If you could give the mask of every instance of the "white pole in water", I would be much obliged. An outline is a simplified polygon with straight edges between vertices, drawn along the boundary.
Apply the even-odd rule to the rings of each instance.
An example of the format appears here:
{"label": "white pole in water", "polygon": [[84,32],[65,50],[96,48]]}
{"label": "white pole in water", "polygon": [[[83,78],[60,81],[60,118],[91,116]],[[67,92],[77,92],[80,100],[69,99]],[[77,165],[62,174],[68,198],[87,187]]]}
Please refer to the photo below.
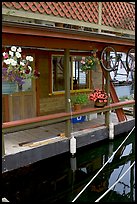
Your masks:
{"label": "white pole in water", "polygon": [[111,122],[109,125],[109,139],[112,140],[114,139],[114,124]]}
{"label": "white pole in water", "polygon": [[76,137],[75,139],[73,135],[70,140],[70,152],[72,155],[73,157],[76,152]]}
{"label": "white pole in water", "polygon": [[[70,144],[70,152],[72,155],[73,157],[76,152],[76,137],[75,139],[73,134],[74,133],[71,133]],[[71,101],[69,98],[68,101],[70,104],[71,118],[72,128],[72,132],[73,132],[73,127],[72,116],[72,112]]]}

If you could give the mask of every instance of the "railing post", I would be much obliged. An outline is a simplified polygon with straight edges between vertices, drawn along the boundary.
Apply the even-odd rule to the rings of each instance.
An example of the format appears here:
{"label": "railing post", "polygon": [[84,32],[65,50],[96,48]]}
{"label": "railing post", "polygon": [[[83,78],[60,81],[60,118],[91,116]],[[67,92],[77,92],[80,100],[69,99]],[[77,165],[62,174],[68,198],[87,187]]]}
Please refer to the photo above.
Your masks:
{"label": "railing post", "polygon": [[[108,96],[107,105],[111,104],[110,103],[110,74],[107,70],[106,75],[106,92]],[[109,127],[110,119],[110,111],[106,111],[105,114],[105,125]]]}
{"label": "railing post", "polygon": [[[64,73],[65,89],[65,110],[66,112],[70,112],[71,111],[70,106],[70,101],[69,103],[70,95],[70,75],[69,60],[69,49],[65,49],[64,56]],[[67,121],[66,119],[65,134],[66,137],[70,137],[71,126],[70,119],[68,119]]]}

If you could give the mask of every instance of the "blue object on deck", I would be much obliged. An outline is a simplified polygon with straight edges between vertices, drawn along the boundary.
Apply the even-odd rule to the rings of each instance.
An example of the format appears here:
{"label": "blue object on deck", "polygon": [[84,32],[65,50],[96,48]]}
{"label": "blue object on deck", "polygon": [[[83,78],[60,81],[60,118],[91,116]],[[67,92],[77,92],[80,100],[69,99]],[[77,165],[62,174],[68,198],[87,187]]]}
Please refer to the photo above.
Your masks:
{"label": "blue object on deck", "polygon": [[72,118],[71,121],[73,123],[77,123],[86,121],[85,120],[86,116],[78,116],[80,117]]}

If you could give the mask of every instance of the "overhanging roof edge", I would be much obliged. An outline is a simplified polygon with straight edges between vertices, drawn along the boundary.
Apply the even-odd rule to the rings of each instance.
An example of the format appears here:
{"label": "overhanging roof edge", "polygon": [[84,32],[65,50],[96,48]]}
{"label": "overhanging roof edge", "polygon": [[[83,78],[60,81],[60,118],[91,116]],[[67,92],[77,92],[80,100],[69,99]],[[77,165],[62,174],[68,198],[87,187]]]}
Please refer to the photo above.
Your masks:
{"label": "overhanging roof edge", "polygon": [[[71,30],[64,28],[51,27],[40,25],[24,24],[22,23],[5,22],[1,23],[3,24],[2,32],[5,33],[9,32],[10,33],[14,33],[14,29],[16,28],[18,29],[18,33],[16,31],[16,34],[25,34],[27,35],[29,34],[38,36],[40,34],[41,36],[54,37],[59,38],[70,39],[72,38],[76,40],[95,41],[98,41],[103,42],[107,40],[109,41],[112,40],[112,39],[122,43],[124,42],[135,43],[135,39],[131,38],[124,37],[120,36],[112,36],[104,34],[90,32],[86,31],[88,32],[77,30]],[[19,28],[20,29],[25,29],[24,32],[25,33],[20,32]],[[36,32],[34,34],[34,30],[38,32]],[[10,29],[7,28],[11,27],[10,28]],[[92,37],[92,40],[91,39]]]}

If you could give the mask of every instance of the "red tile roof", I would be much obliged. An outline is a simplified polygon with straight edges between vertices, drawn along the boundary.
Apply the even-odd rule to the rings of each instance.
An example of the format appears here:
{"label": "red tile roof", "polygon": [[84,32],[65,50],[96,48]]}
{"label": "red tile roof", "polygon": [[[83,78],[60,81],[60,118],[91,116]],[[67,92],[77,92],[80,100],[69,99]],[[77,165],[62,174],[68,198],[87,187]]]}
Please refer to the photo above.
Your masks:
{"label": "red tile roof", "polygon": [[[22,10],[32,12],[43,14],[60,17],[75,20],[81,21],[85,22],[98,24],[98,19],[99,21],[98,14],[98,2],[2,2],[2,6],[5,7],[12,9]],[[135,4],[132,4],[128,2],[102,2],[102,25],[109,26],[117,28],[121,28],[131,30],[135,30]]]}
{"label": "red tile roof", "polygon": [[112,27],[126,29],[131,30],[135,30],[135,5],[127,2],[102,2],[102,25],[107,25]]}

